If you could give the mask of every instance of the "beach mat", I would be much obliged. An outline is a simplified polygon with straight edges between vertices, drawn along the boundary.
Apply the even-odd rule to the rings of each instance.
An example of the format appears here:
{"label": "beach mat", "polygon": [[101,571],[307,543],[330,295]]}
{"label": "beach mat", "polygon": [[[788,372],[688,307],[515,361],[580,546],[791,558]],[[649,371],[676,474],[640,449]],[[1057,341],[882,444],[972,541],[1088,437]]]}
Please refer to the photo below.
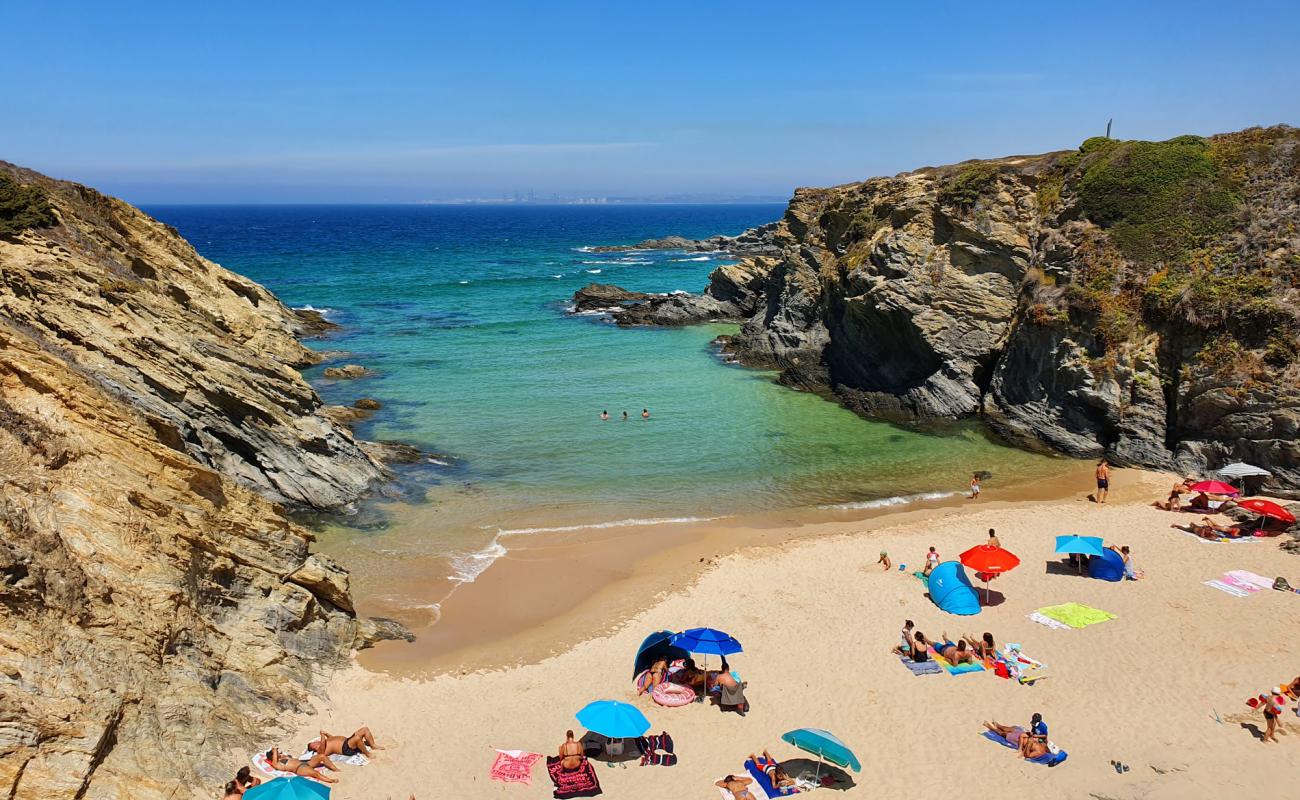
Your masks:
{"label": "beach mat", "polygon": [[943,672],[943,668],[933,660],[928,660],[924,662],[914,662],[910,657],[902,656],[899,661],[916,676],[932,674],[939,674]]}
{"label": "beach mat", "polygon": [[495,749],[498,755],[491,766],[489,775],[490,779],[506,783],[521,783],[527,786],[532,786],[532,768],[543,756],[539,754],[521,750],[509,750]]}
{"label": "beach mat", "polygon": [[1217,589],[1232,596],[1242,598],[1250,596],[1251,592],[1244,590],[1220,580],[1216,579],[1202,582],[1205,585]]}
{"label": "beach mat", "polygon": [[[1063,750],[1059,750],[1054,754],[1049,753],[1033,759],[1025,759],[1027,763],[1035,763],[1053,767],[1068,759],[1068,753]],[[1004,738],[989,730],[985,730],[983,733],[984,738],[1010,749],[1017,750],[1016,746],[1008,742]]]}
{"label": "beach mat", "polygon": [[597,776],[590,760],[585,758],[577,769],[565,770],[562,766],[562,757],[558,756],[547,756],[547,770],[554,786],[553,797],[557,800],[580,797],[594,797],[602,793]]}
{"label": "beach mat", "polygon": [[1083,628],[1089,625],[1105,622],[1117,618],[1114,614],[1082,604],[1071,602],[1054,606],[1050,606],[1037,609],[1036,613],[1075,629]]}
{"label": "beach mat", "polygon": [[1071,630],[1070,626],[1051,618],[1045,616],[1036,611],[1027,615],[1028,619],[1037,623],[1056,630]]}

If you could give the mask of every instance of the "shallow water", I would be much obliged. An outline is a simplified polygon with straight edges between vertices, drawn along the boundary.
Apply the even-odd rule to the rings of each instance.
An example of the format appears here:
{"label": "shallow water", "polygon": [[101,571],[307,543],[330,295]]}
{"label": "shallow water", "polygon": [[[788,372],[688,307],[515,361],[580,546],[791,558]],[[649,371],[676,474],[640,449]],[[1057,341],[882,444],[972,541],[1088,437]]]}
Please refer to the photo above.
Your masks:
{"label": "shallow water", "polygon": [[306,372],[328,403],[349,403],[365,395],[385,404],[361,436],[412,441],[450,457],[445,468],[432,466],[426,504],[390,504],[388,526],[372,531],[330,523],[322,534],[323,547],[344,555],[362,591],[382,596],[405,561],[418,557],[430,591],[386,598],[395,607],[435,606],[439,594],[481,573],[519,536],[571,535],[584,529],[818,506],[880,507],[964,490],[973,469],[993,472],[990,488],[1062,470],[1061,462],[996,445],[972,425],[926,434],[864,420],[820,398],[775,385],[771,374],[723,364],[709,346],[713,337],[735,329],[721,324],[675,329],[618,329],[600,318],[567,316],[564,307],[576,289],[594,280],[646,291],[701,290],[722,256],[675,252],[589,253],[580,248],[677,233],[690,236],[733,233],[780,217],[780,206],[266,207],[151,207],[150,212],[179,229],[204,255],[260,282],[291,305],[315,307],[346,328],[310,345],[375,369],[377,377],[355,381],[326,381],[319,367]]}

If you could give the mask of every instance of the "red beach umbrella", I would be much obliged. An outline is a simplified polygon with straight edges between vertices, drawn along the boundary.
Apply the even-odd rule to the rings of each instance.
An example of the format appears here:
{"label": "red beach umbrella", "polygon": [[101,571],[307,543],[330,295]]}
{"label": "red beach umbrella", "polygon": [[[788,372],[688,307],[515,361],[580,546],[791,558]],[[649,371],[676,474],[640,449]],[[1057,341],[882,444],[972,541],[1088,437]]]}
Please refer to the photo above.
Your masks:
{"label": "red beach umbrella", "polygon": [[1247,509],[1263,516],[1268,517],[1287,523],[1296,523],[1296,517],[1288,510],[1273,502],[1260,498],[1249,498],[1238,502],[1238,506]]}
{"label": "red beach umbrella", "polygon": [[1012,569],[1020,564],[1020,559],[1014,554],[998,546],[985,544],[973,547],[962,553],[959,560],[964,565],[984,574],[986,587],[986,603],[989,595],[988,581],[992,577]]}
{"label": "red beach umbrella", "polygon": [[1229,484],[1219,481],[1201,481],[1189,487],[1190,491],[1194,492],[1210,494],[1231,495],[1237,495],[1240,493],[1236,488]]}

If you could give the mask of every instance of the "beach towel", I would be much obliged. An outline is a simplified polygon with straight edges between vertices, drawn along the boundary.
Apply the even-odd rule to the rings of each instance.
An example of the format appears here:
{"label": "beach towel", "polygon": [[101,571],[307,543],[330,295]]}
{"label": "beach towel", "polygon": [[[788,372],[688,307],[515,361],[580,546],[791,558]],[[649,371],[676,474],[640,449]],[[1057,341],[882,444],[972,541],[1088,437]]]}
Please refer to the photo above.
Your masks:
{"label": "beach towel", "polygon": [[904,666],[908,668],[916,676],[931,674],[939,674],[943,672],[943,668],[934,661],[930,660],[922,662],[915,662],[910,657],[902,656],[900,660]]}
{"label": "beach towel", "polygon": [[508,783],[515,782],[530,786],[532,785],[531,771],[536,762],[542,758],[541,754],[518,750],[505,750],[497,749],[497,756],[490,769],[490,779]]}
{"label": "beach towel", "polygon": [[784,789],[778,789],[774,787],[768,775],[752,760],[746,759],[744,765],[749,774],[754,780],[753,786],[758,786],[768,798],[776,798],[798,793],[798,789],[794,787],[788,787]]}
{"label": "beach towel", "polygon": [[1077,629],[1115,619],[1116,615],[1082,604],[1071,602],[1063,604],[1038,609],[1036,613],[1065,624],[1073,628]]}
{"label": "beach towel", "polygon": [[1224,575],[1233,579],[1234,585],[1243,585],[1248,584],[1260,589],[1269,589],[1273,588],[1274,581],[1273,580],[1249,571],[1243,570],[1231,570]]}
{"label": "beach towel", "polygon": [[999,654],[995,666],[995,670],[1000,676],[1005,671],[1005,677],[1017,680],[1021,684],[1030,685],[1035,681],[1046,677],[1046,667],[1043,663],[1023,654],[1020,649],[1020,645],[1015,643],[1007,643]]}
{"label": "beach towel", "polygon": [[1227,573],[1226,573],[1219,579],[1222,583],[1252,594],[1263,590],[1256,586],[1252,583]]}
{"label": "beach towel", "polygon": [[1217,579],[1203,582],[1203,585],[1210,586],[1230,595],[1241,598],[1248,597],[1251,593]]}
{"label": "beach towel", "polygon": [[[367,758],[360,753],[355,753],[349,756],[339,755],[331,755],[330,760],[337,764],[345,764],[358,767],[367,765],[369,763]],[[310,750],[305,750],[298,758],[303,761],[307,761],[316,754]]]}
{"label": "beach towel", "polygon": [[984,671],[985,669],[984,665],[978,661],[972,663],[957,665],[951,663],[932,648],[930,648],[930,652],[931,656],[937,664],[950,675],[956,675]]}
{"label": "beach towel", "polygon": [[1240,543],[1257,541],[1256,537],[1248,536],[1244,536],[1236,538],[1224,537],[1218,537],[1211,539],[1205,538],[1193,532],[1177,529],[1180,532],[1195,539],[1200,542],[1209,544],[1226,543]]}
{"label": "beach towel", "polygon": [[[252,756],[250,760],[252,764],[264,774],[274,777],[294,777],[297,773],[286,772],[272,767],[268,761],[265,754],[270,748],[269,746],[259,751]],[[308,776],[298,776],[324,784],[324,782]]]}
{"label": "beach towel", "polygon": [[[1068,759],[1068,753],[1058,748],[1056,753],[1050,752],[1036,758],[1024,759],[1028,763],[1042,764],[1052,768]],[[1003,737],[991,731],[985,730],[982,735],[987,739],[1010,749],[1017,750],[1016,746],[1010,743]],[[1055,747],[1050,741],[1048,746]]]}
{"label": "beach towel", "polygon": [[555,787],[552,796],[558,800],[577,797],[592,797],[602,794],[597,776],[590,761],[584,757],[579,767],[568,771],[561,766],[562,758],[557,755],[547,757],[547,771]]}
{"label": "beach towel", "polygon": [[1071,630],[1070,626],[1035,611],[1026,616],[1027,618],[1037,623],[1053,629],[1062,630]]}

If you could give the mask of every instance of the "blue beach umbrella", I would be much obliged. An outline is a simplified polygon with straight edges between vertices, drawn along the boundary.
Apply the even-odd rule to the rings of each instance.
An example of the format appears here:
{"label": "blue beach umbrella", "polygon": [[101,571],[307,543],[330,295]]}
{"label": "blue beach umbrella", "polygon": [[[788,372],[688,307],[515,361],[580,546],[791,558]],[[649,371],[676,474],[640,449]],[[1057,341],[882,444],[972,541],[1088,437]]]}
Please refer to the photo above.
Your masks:
{"label": "blue beach umbrella", "polygon": [[742,652],[743,648],[735,638],[724,632],[709,628],[693,628],[677,634],[672,637],[672,644],[693,653],[704,654],[713,654],[722,656]]}
{"label": "blue beach umbrella", "polygon": [[1105,551],[1103,545],[1103,541],[1100,537],[1073,535],[1057,535],[1056,540],[1055,554],[1079,554],[1093,556],[1103,556]]}
{"label": "blue beach umbrella", "polygon": [[586,729],[610,738],[634,738],[643,735],[650,727],[650,723],[640,710],[630,704],[609,700],[599,700],[588,704],[575,715],[577,719]]}
{"label": "blue beach umbrella", "polygon": [[861,772],[860,762],[851,749],[830,732],[821,729],[801,728],[782,734],[782,740],[798,748],[841,767],[850,768],[856,772]]}
{"label": "blue beach umbrella", "polygon": [[304,777],[295,776],[293,777],[279,777],[249,789],[242,795],[247,800],[317,800],[330,797],[330,790],[328,786]]}

